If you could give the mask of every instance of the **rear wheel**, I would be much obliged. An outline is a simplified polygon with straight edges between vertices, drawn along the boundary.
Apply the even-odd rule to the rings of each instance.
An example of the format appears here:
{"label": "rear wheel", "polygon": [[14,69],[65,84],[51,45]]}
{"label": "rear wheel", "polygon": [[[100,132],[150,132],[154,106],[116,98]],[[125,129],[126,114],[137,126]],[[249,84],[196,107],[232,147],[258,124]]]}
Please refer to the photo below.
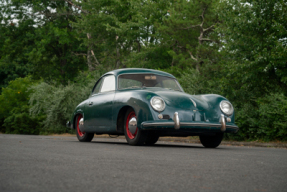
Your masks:
{"label": "rear wheel", "polygon": [[146,145],[151,145],[155,144],[158,140],[159,139],[159,135],[155,133],[151,132],[150,133],[149,131],[148,136],[145,142]]}
{"label": "rear wheel", "polygon": [[76,118],[76,131],[77,137],[80,142],[89,142],[93,139],[94,135],[94,133],[92,133],[82,132],[79,127],[81,118],[83,118],[83,117],[80,113]]}
{"label": "rear wheel", "polygon": [[147,132],[137,128],[137,118],[135,113],[133,109],[130,108],[127,112],[125,116],[124,127],[124,131],[127,142],[131,145],[143,145],[146,140],[147,136]]}
{"label": "rear wheel", "polygon": [[215,148],[220,145],[221,142],[223,138],[223,133],[218,133],[214,136],[200,136],[200,140],[203,146],[207,148]]}

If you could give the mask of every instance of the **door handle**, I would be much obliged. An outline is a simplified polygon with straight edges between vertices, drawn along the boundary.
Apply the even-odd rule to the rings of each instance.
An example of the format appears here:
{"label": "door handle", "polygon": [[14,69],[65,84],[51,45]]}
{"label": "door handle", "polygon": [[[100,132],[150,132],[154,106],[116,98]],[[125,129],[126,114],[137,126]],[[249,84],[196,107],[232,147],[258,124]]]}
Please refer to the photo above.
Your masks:
{"label": "door handle", "polygon": [[93,105],[93,102],[91,101],[90,100],[89,105]]}

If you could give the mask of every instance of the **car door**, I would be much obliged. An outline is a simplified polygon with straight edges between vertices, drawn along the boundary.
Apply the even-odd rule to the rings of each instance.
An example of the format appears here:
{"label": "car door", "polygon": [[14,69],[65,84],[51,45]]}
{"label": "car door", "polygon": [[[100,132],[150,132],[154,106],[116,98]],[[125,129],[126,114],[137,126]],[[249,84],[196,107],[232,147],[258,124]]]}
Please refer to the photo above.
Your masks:
{"label": "car door", "polygon": [[115,76],[113,75],[108,75],[101,78],[95,86],[92,94],[88,102],[87,109],[85,117],[86,119],[85,123],[86,125],[87,131],[96,132],[104,132],[109,131],[112,125],[113,119],[112,120],[113,114],[113,104],[115,93]]}

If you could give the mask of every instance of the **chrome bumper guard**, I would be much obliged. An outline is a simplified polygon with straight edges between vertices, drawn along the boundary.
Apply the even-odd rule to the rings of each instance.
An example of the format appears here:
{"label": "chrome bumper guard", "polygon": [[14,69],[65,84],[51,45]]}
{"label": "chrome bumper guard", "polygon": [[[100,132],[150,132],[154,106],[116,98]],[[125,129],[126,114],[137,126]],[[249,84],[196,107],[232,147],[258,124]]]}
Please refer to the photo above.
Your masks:
{"label": "chrome bumper guard", "polygon": [[70,121],[67,121],[66,126],[66,127],[71,128],[72,128],[71,125]]}
{"label": "chrome bumper guard", "polygon": [[222,114],[220,118],[219,123],[211,123],[193,122],[181,122],[179,121],[178,112],[175,112],[174,114],[173,121],[175,122],[144,122],[142,123],[142,127],[150,127],[173,126],[176,130],[180,129],[181,126],[201,127],[210,127],[221,128],[219,129],[223,132],[225,132],[227,128],[238,130],[239,129],[237,126],[233,125],[227,125],[225,119],[224,115]]}

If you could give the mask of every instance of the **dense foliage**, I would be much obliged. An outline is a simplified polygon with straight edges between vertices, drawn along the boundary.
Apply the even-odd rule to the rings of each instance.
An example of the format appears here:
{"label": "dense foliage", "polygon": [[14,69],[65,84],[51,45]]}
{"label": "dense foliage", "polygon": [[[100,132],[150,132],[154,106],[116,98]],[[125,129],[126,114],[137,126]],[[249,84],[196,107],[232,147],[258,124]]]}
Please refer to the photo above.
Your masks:
{"label": "dense foliage", "polygon": [[32,80],[30,76],[23,78],[18,78],[9,82],[9,84],[6,88],[2,88],[2,93],[0,96],[0,101],[1,105],[0,112],[0,118],[2,121],[1,130],[6,133],[25,134],[39,134],[40,124],[39,122],[42,120],[42,116],[32,117],[29,114],[29,103],[28,105],[29,98],[32,93],[32,90],[29,90],[29,87],[36,83]]}
{"label": "dense foliage", "polygon": [[236,111],[236,123],[241,129],[238,134],[228,135],[228,139],[245,140],[287,140],[287,130],[287,47],[287,3],[283,0],[121,0],[91,0],[87,1],[67,0],[2,0],[0,10],[0,84],[2,88],[0,98],[0,116],[1,132],[10,133],[31,134],[60,133],[69,131],[64,125],[79,102],[87,98],[93,85],[99,76],[105,72],[113,69],[127,67],[151,68],[167,71],[177,77],[185,91],[191,94],[200,94],[213,93],[225,96],[233,103]]}

